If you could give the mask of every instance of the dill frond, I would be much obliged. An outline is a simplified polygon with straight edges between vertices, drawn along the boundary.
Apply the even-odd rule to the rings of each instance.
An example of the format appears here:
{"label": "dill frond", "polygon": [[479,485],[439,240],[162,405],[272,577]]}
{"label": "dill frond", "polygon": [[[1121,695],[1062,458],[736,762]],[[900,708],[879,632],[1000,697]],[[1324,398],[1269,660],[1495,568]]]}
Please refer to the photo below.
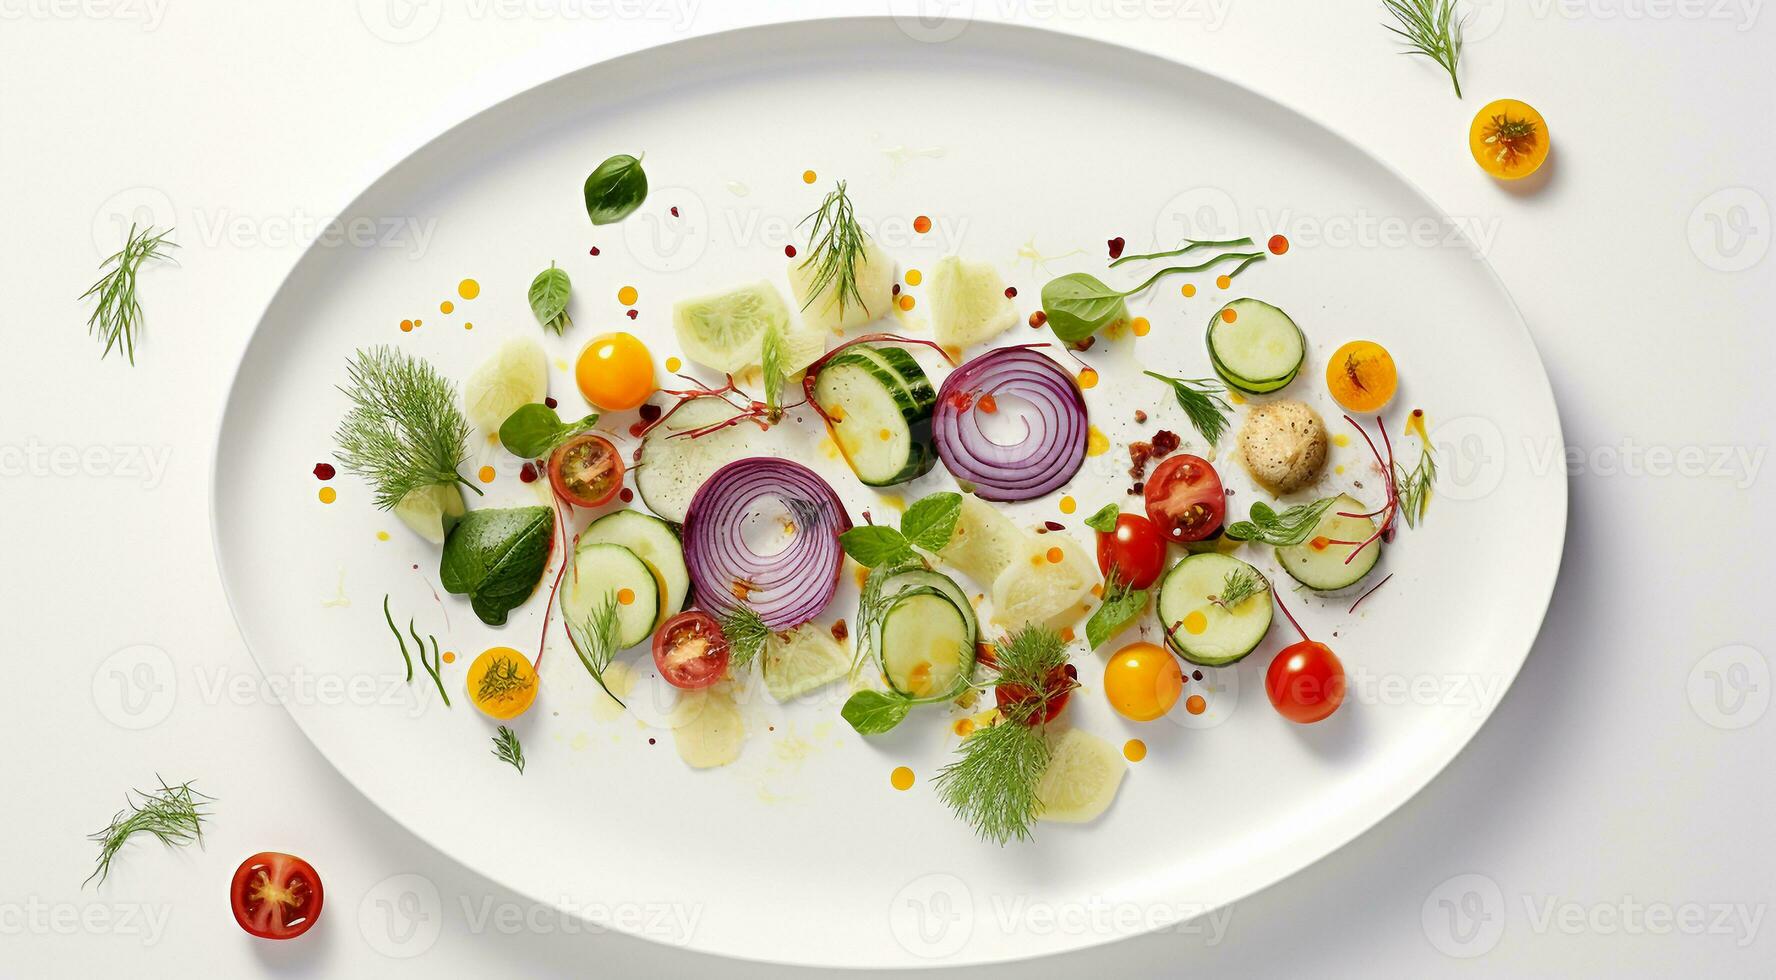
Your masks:
{"label": "dill frond", "polygon": [[494,744],[493,756],[517,769],[520,774],[524,773],[525,761],[522,747],[517,735],[509,728],[502,725],[497,730],[497,734],[491,738]]}
{"label": "dill frond", "polygon": [[410,492],[434,485],[459,483],[480,494],[480,489],[457,471],[467,456],[468,425],[456,402],[456,388],[425,361],[388,345],[358,351],[348,365],[348,384],[340,389],[353,404],[336,431],[336,458],[345,469],[372,482],[376,506],[390,511]]}
{"label": "dill frond", "polygon": [[1047,690],[1049,674],[1067,663],[1066,644],[1056,630],[1037,624],[1026,624],[1009,635],[995,647],[998,675],[996,683],[1000,685],[1018,685],[1034,693]]}
{"label": "dill frond", "polygon": [[1212,379],[1183,379],[1173,378],[1150,371],[1144,371],[1146,375],[1167,384],[1173,391],[1177,402],[1194,427],[1211,446],[1216,445],[1228,427],[1227,416],[1233,408],[1222,396],[1226,390],[1224,385]]}
{"label": "dill frond", "polygon": [[729,643],[731,668],[738,674],[753,662],[761,658],[767,641],[773,633],[757,613],[749,609],[741,607],[721,618],[719,625],[722,633]]}
{"label": "dill frond", "polygon": [[166,240],[172,229],[156,234],[152,226],[139,230],[132,224],[124,247],[104,260],[101,266],[101,277],[80,296],[80,300],[95,299],[94,309],[88,321],[89,333],[105,341],[102,359],[120,344],[133,366],[135,342],[145,320],[138,298],[138,273],[144,264],[153,259],[173,261],[166,250],[178,248],[177,244]]}
{"label": "dill frond", "polygon": [[1423,519],[1428,508],[1437,472],[1437,468],[1431,446],[1427,443],[1424,447],[1418,463],[1410,472],[1395,463],[1395,478],[1401,511],[1409,527],[1416,528]]}
{"label": "dill frond", "polygon": [[1219,596],[1211,597],[1212,602],[1230,612],[1241,604],[1259,594],[1268,591],[1267,582],[1252,568],[1242,568],[1227,573]]}
{"label": "dill frond", "polygon": [[127,841],[137,834],[144,833],[152,835],[168,846],[181,846],[202,840],[202,820],[208,816],[207,806],[214,799],[192,789],[192,780],[171,787],[158,777],[159,789],[144,791],[125,792],[126,808],[117,812],[108,826],[90,835],[89,839],[100,844],[101,848],[95,869],[83,884],[97,878],[101,884],[106,879],[113,860]]}
{"label": "dill frond", "polygon": [[618,651],[618,598],[613,590],[586,615],[577,617],[570,614],[563,614],[571,645],[585,668],[602,690],[621,707],[624,703],[605,683],[603,675]]}
{"label": "dill frond", "polygon": [[856,264],[867,261],[863,253],[869,239],[857,221],[843,181],[838,181],[835,189],[826,196],[818,209],[803,219],[802,224],[812,224],[809,233],[809,254],[801,264],[802,268],[814,267],[815,273],[808,298],[801,309],[805,310],[830,287],[833,297],[830,301],[838,304],[838,314],[842,317],[848,302],[854,302],[866,312],[870,312],[859,291],[856,280]]}
{"label": "dill frond", "polygon": [[957,749],[961,757],[943,767],[934,780],[940,799],[983,838],[1003,845],[1012,839],[1028,840],[1040,805],[1035,790],[1050,760],[1050,746],[1040,729],[1014,720],[1004,720],[972,732]]}
{"label": "dill frond", "polygon": [[1463,43],[1462,29],[1465,18],[1455,15],[1455,0],[1383,0],[1383,4],[1399,25],[1382,25],[1402,39],[1406,46],[1405,53],[1423,56],[1443,67],[1449,73],[1457,98],[1462,97],[1457,70]]}

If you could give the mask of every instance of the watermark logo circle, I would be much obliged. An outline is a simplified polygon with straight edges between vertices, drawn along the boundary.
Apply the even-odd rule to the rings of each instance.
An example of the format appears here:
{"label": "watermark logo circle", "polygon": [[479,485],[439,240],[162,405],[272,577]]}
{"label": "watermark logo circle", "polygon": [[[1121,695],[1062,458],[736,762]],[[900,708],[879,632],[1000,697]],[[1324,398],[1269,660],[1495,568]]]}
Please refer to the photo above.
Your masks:
{"label": "watermark logo circle", "polygon": [[684,271],[698,262],[709,246],[712,228],[709,209],[701,197],[687,187],[669,187],[649,191],[649,201],[662,202],[658,208],[649,207],[630,215],[621,222],[624,243],[630,254],[639,264],[650,271],[667,273]]}
{"label": "watermark logo circle", "polygon": [[913,40],[924,43],[941,43],[953,40],[966,31],[974,16],[975,0],[888,0],[889,12],[900,31]]}
{"label": "watermark logo circle", "polygon": [[[1164,715],[1167,720],[1181,727],[1192,729],[1207,729],[1217,727],[1229,719],[1237,708],[1241,694],[1240,676],[1236,667],[1215,668],[1192,665],[1186,662],[1182,664],[1187,680],[1183,688],[1180,702]],[[1193,697],[1201,697],[1201,711],[1193,713],[1190,709]]]}
{"label": "watermark logo circle", "polygon": [[1767,710],[1771,699],[1771,676],[1768,661],[1758,650],[1743,644],[1717,648],[1701,658],[1691,670],[1686,687],[1691,707],[1701,719],[1713,727],[1725,730],[1743,729],[1760,720]]}
{"label": "watermark logo circle", "polygon": [[1741,186],[1721,189],[1709,195],[1696,205],[1688,219],[1687,234],[1691,250],[1706,267],[1721,272],[1738,272],[1752,267],[1762,260],[1769,249],[1772,224],[1769,204],[1755,189]]}
{"label": "watermark logo circle", "polygon": [[383,879],[367,891],[358,906],[358,924],[360,933],[368,945],[384,956],[400,959],[416,957],[428,951],[436,942],[442,931],[442,903],[440,893],[435,883],[423,875],[406,872]]}
{"label": "watermark logo circle", "polygon": [[1421,924],[1425,935],[1433,947],[1447,956],[1463,959],[1481,956],[1495,948],[1502,937],[1505,925],[1505,906],[1502,891],[1494,880],[1482,874],[1468,873],[1449,878],[1430,892],[1421,909]]}
{"label": "watermark logo circle", "polygon": [[971,890],[958,876],[946,873],[930,873],[918,877],[901,888],[890,902],[888,913],[890,930],[901,947],[916,956],[928,959],[946,958],[959,952],[972,936],[975,922],[975,909]]}
{"label": "watermark logo circle", "polygon": [[1437,471],[1433,488],[1435,495],[1458,501],[1472,501],[1485,498],[1496,490],[1505,478],[1507,450],[1504,433],[1492,418],[1471,415],[1452,418],[1435,425],[1429,436],[1435,449]]}
{"label": "watermark logo circle", "polygon": [[142,730],[159,724],[171,714],[177,699],[176,671],[172,659],[165,650],[153,645],[140,644],[121,648],[104,659],[94,671],[91,688],[93,701],[102,716],[119,727],[130,730]]}
{"label": "watermark logo circle", "polygon": [[170,196],[160,188],[141,185],[116,192],[98,206],[92,220],[92,233],[95,250],[100,257],[110,256],[124,246],[132,229],[143,230],[152,227],[160,231],[171,229],[177,224],[177,210]]}
{"label": "watermark logo circle", "polygon": [[1502,25],[1506,14],[1507,0],[1469,0],[1466,4],[1467,11],[1462,20],[1461,27],[1461,40],[1464,45],[1481,42],[1493,36]]}
{"label": "watermark logo circle", "polygon": [[396,44],[412,43],[428,36],[438,27],[443,15],[443,0],[358,0],[359,17],[370,32],[381,40]]}
{"label": "watermark logo circle", "polygon": [[1226,240],[1238,237],[1240,224],[1239,209],[1233,197],[1221,188],[1204,186],[1181,191],[1165,202],[1156,214],[1154,229],[1155,246],[1169,247],[1187,240]]}

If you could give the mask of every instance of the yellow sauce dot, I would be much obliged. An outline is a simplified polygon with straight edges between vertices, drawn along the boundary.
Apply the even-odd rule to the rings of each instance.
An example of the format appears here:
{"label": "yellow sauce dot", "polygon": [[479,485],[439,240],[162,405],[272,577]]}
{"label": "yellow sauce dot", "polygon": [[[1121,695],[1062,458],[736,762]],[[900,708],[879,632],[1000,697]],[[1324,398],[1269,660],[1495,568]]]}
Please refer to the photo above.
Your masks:
{"label": "yellow sauce dot", "polygon": [[1104,591],[1103,585],[1101,584],[1095,584],[1091,587],[1090,591],[1093,596],[1098,598],[1102,598]]}
{"label": "yellow sauce dot", "polygon": [[489,483],[493,482],[496,476],[496,470],[491,466],[482,466],[478,473],[479,479],[484,483]]}
{"label": "yellow sauce dot", "polygon": [[318,498],[322,504],[332,504],[337,498],[337,493],[335,489],[331,487],[322,487],[319,491]]}
{"label": "yellow sauce dot", "polygon": [[1245,404],[1247,400],[1242,393],[1230,388],[1227,393],[1232,404],[1237,405]]}
{"label": "yellow sauce dot", "polygon": [[413,326],[417,328],[423,324],[423,321],[420,319],[413,319]]}
{"label": "yellow sauce dot", "polygon": [[920,270],[916,269],[909,269],[905,274],[905,281],[908,286],[917,286],[921,284],[922,280],[922,274]]}
{"label": "yellow sauce dot", "polygon": [[1106,435],[1095,426],[1090,426],[1088,430],[1088,437],[1087,456],[1098,456],[1107,452],[1110,447],[1110,443]]}
{"label": "yellow sauce dot", "polygon": [[1201,715],[1206,709],[1206,701],[1199,695],[1191,695],[1186,701],[1186,708],[1187,712],[1193,715]]}
{"label": "yellow sauce dot", "polygon": [[975,729],[975,724],[972,719],[964,717],[956,721],[953,727],[953,732],[960,737],[965,737],[972,733]]}
{"label": "yellow sauce dot", "polygon": [[1181,288],[1181,295],[1186,298],[1191,298],[1195,296],[1197,291],[1196,286],[1190,283],[1184,283]]}
{"label": "yellow sauce dot", "polygon": [[665,362],[666,369],[670,372],[678,372],[682,367],[682,361],[676,357],[668,357]]}
{"label": "yellow sauce dot", "polygon": [[882,441],[889,441],[892,437],[890,430],[884,428],[878,431],[878,438]]}
{"label": "yellow sauce dot", "polygon": [[447,651],[442,654],[442,661],[447,664],[455,663],[456,655],[453,651]]}
{"label": "yellow sauce dot", "polygon": [[807,184],[813,184],[817,179],[817,175],[815,171],[810,169],[803,172],[802,177],[803,182]]}
{"label": "yellow sauce dot", "polygon": [[618,591],[617,596],[619,604],[625,606],[633,604],[635,600],[635,594],[633,590],[628,588],[623,588]]}
{"label": "yellow sauce dot", "polygon": [[1123,751],[1125,758],[1132,762],[1142,761],[1147,755],[1147,747],[1141,739],[1130,739],[1124,744]]}
{"label": "yellow sauce dot", "polygon": [[411,332],[414,326],[413,320],[402,320],[399,328],[404,332]]}
{"label": "yellow sauce dot", "polygon": [[474,328],[474,324],[471,322],[464,322],[464,330],[471,330]]}
{"label": "yellow sauce dot", "polygon": [[1333,443],[1338,446],[1343,447],[1350,445],[1350,437],[1346,434],[1340,433],[1334,435],[1332,439]]}
{"label": "yellow sauce dot", "polygon": [[1059,502],[1059,509],[1064,514],[1071,514],[1075,512],[1077,504],[1074,498],[1070,496],[1063,496]]}
{"label": "yellow sauce dot", "polygon": [[1199,635],[1205,631],[1208,625],[1206,617],[1201,611],[1191,611],[1182,621],[1183,628],[1192,635]]}
{"label": "yellow sauce dot", "polygon": [[1217,288],[1224,290],[1230,288],[1232,280],[1228,275],[1222,275],[1217,278],[1216,283]]}
{"label": "yellow sauce dot", "polygon": [[1098,382],[1099,377],[1096,371],[1087,367],[1078,374],[1078,384],[1083,389],[1089,389],[1095,387]]}
{"label": "yellow sauce dot", "polygon": [[910,295],[904,293],[898,297],[898,306],[903,311],[909,311],[913,309],[915,305],[914,298]]}
{"label": "yellow sauce dot", "polygon": [[454,303],[448,300],[446,300],[440,303],[440,312],[447,315],[453,313],[454,309]]}
{"label": "yellow sauce dot", "polygon": [[1136,317],[1132,320],[1130,329],[1136,337],[1145,336],[1150,332],[1151,326],[1150,321],[1144,317]]}
{"label": "yellow sauce dot", "polygon": [[376,536],[379,541],[386,541],[390,540],[390,534],[385,530],[377,532]]}
{"label": "yellow sauce dot", "polygon": [[462,299],[471,300],[477,298],[480,292],[480,285],[475,279],[463,279],[458,285],[458,294]]}
{"label": "yellow sauce dot", "polygon": [[914,783],[914,773],[909,767],[901,766],[893,770],[890,778],[891,784],[895,789],[904,791],[910,789]]}
{"label": "yellow sauce dot", "polygon": [[634,305],[638,299],[638,292],[636,288],[632,286],[622,286],[617,293],[617,298],[620,303],[626,306]]}

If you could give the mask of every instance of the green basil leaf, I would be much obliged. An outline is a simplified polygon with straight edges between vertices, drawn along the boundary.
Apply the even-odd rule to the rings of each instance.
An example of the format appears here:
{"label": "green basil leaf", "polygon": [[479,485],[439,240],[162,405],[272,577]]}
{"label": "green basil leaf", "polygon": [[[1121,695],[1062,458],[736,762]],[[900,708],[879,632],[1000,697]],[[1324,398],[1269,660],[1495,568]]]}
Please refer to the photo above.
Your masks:
{"label": "green basil leaf", "polygon": [[913,544],[928,551],[938,551],[947,546],[954,534],[962,503],[961,495],[953,492],[941,492],[924,497],[908,508],[900,519],[901,534]]}
{"label": "green basil leaf", "polygon": [[528,599],[540,583],[553,545],[553,513],[547,506],[475,510],[465,515],[447,537],[440,560],[440,580],[448,593],[469,595],[472,609],[485,624],[497,626],[505,624],[508,613]]}
{"label": "green basil leaf", "polygon": [[1119,505],[1114,502],[1106,505],[1088,518],[1084,522],[1087,527],[1102,533],[1114,533],[1120,513]]}
{"label": "green basil leaf", "polygon": [[1226,527],[1223,533],[1234,540],[1253,541],[1276,546],[1291,546],[1300,544],[1307,539],[1337,498],[1324,498],[1315,502],[1291,507],[1279,514],[1263,502],[1255,502],[1250,509],[1251,520],[1238,522]]}
{"label": "green basil leaf", "polygon": [[909,542],[900,531],[885,526],[865,525],[852,528],[840,535],[839,541],[846,554],[863,566],[873,568],[914,557]]}
{"label": "green basil leaf", "polygon": [[1069,274],[1052,280],[1043,287],[1041,295],[1042,307],[1047,317],[1047,324],[1057,338],[1070,343],[1082,341],[1099,330],[1129,318],[1124,293],[1117,291],[1090,274],[1081,272]]}
{"label": "green basil leaf", "polygon": [[854,693],[841,708],[841,715],[858,733],[866,735],[884,733],[896,727],[909,713],[911,702],[906,698],[884,692],[867,690]]}
{"label": "green basil leaf", "polygon": [[1145,590],[1132,589],[1118,584],[1113,575],[1108,578],[1104,600],[1088,620],[1086,632],[1089,645],[1094,650],[1113,637],[1145,611],[1149,596]]}
{"label": "green basil leaf", "polygon": [[594,225],[610,224],[621,220],[637,209],[644,201],[648,192],[648,182],[639,158],[625,154],[619,154],[606,159],[588,177],[584,186],[584,200],[589,217]]}
{"label": "green basil leaf", "polygon": [[570,437],[596,424],[600,416],[596,412],[574,422],[564,424],[555,411],[543,403],[531,403],[519,407],[501,426],[498,435],[503,446],[514,455],[527,459],[540,459],[549,455],[555,447]]}
{"label": "green basil leaf", "polygon": [[560,335],[573,323],[565,311],[571,294],[571,282],[567,273],[551,262],[551,266],[537,275],[530,284],[528,295],[529,304],[536,318],[545,329]]}

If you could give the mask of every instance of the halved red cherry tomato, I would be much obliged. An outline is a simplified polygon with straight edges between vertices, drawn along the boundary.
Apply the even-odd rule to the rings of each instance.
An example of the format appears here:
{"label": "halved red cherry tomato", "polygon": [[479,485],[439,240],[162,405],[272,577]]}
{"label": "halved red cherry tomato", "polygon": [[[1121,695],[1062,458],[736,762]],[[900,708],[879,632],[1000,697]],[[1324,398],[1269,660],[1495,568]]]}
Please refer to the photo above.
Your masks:
{"label": "halved red cherry tomato", "polygon": [[1112,567],[1116,568],[1119,580],[1137,589],[1146,589],[1155,582],[1164,569],[1166,557],[1166,541],[1152,521],[1139,515],[1122,513],[1117,519],[1114,531],[1097,533],[1097,556],[1101,572],[1108,577]]}
{"label": "halved red cherry tomato", "polygon": [[1050,671],[1045,679],[1043,695],[1019,684],[1000,684],[995,687],[995,701],[997,706],[1008,713],[1012,707],[1024,705],[1041,698],[1045,701],[1042,709],[1033,711],[1027,723],[1033,725],[1053,720],[1065,708],[1073,689],[1077,687],[1077,669],[1070,663]]}
{"label": "halved red cherry tomato", "polygon": [[234,917],[243,930],[256,937],[275,940],[291,939],[301,935],[312,927],[322,911],[324,895],[321,879],[310,864],[300,858],[280,852],[262,852],[247,858],[237,869],[231,882],[230,897]]}
{"label": "halved red cherry tomato", "polygon": [[655,634],[652,646],[654,661],[663,678],[675,687],[691,690],[709,687],[721,679],[728,669],[731,654],[730,647],[716,619],[704,611],[692,610],[680,613],[668,619]]}
{"label": "halved red cherry tomato", "polygon": [[608,440],[596,435],[582,433],[564,442],[551,453],[548,468],[550,481],[556,495],[567,504],[589,508],[600,506],[614,498],[622,486],[624,467],[620,454]]}
{"label": "halved red cherry tomato", "polygon": [[1224,488],[1213,466],[1199,456],[1180,454],[1167,459],[1157,467],[1145,485],[1144,497],[1147,514],[1166,539],[1173,542],[1199,541],[1212,535],[1222,524],[1226,508]]}
{"label": "halved red cherry tomato", "polygon": [[1301,641],[1284,648],[1273,659],[1267,671],[1265,688],[1272,704],[1286,719],[1303,724],[1318,722],[1331,715],[1342,704],[1346,691],[1346,677],[1339,658],[1324,644],[1313,641]]}

